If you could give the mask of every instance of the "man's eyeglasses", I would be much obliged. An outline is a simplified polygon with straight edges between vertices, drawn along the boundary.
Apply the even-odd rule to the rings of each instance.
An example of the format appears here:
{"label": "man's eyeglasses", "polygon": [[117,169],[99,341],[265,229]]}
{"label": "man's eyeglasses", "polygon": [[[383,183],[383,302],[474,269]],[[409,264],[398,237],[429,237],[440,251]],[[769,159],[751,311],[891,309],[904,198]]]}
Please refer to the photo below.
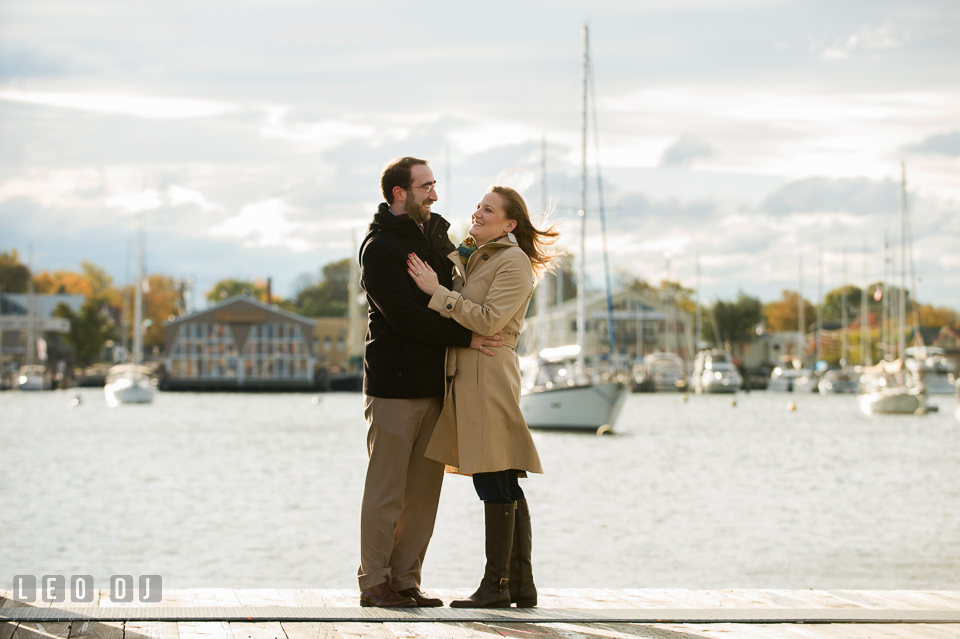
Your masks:
{"label": "man's eyeglasses", "polygon": [[429,184],[420,186],[411,186],[407,189],[423,189],[426,194],[436,189],[438,183],[434,182]]}

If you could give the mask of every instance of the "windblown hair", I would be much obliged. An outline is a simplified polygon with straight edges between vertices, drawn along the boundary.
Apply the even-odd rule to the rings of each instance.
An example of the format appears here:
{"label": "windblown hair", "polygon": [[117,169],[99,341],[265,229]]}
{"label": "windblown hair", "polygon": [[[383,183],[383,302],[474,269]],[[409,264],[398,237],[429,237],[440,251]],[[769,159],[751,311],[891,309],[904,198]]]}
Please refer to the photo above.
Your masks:
{"label": "windblown hair", "polygon": [[408,156],[390,161],[384,168],[381,174],[380,183],[383,196],[388,204],[393,204],[394,200],[393,193],[393,189],[398,186],[405,189],[410,188],[412,179],[411,174],[411,168],[416,165],[428,165],[428,161]]}
{"label": "windblown hair", "polygon": [[496,193],[502,197],[506,218],[517,222],[517,226],[512,232],[516,239],[519,246],[527,255],[531,261],[535,277],[539,280],[544,272],[553,268],[552,262],[558,255],[547,251],[546,247],[553,244],[559,236],[558,224],[554,224],[544,230],[537,229],[532,222],[524,199],[517,191],[509,187],[496,185],[488,188],[487,193]]}

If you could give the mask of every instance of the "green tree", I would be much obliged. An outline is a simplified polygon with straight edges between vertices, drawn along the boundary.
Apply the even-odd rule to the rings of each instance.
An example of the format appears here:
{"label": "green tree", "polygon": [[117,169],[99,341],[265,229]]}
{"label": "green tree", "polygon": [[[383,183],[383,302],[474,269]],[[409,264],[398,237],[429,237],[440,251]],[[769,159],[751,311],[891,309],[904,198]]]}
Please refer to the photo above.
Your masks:
{"label": "green tree", "polygon": [[296,312],[306,316],[315,317],[341,317],[347,314],[348,308],[347,302],[350,271],[350,258],[345,258],[336,262],[332,262],[322,267],[320,281],[314,280],[309,276],[302,277],[299,287],[294,296],[293,302]]}
{"label": "green tree", "polygon": [[28,282],[31,275],[29,268],[20,262],[17,250],[14,247],[10,252],[0,253],[0,292],[17,293],[26,293],[28,289]]}
{"label": "green tree", "polygon": [[230,278],[226,278],[217,282],[211,290],[206,293],[207,300],[214,304],[237,295],[242,295],[251,296],[263,302],[266,302],[267,293],[265,284],[261,282],[252,282]]}
{"label": "green tree", "polygon": [[756,338],[756,328],[761,322],[763,318],[763,306],[759,299],[752,297],[741,291],[736,301],[730,302],[719,300],[713,305],[712,312],[707,314],[704,335],[707,340],[713,338],[714,332],[711,325],[711,317],[715,319],[721,340],[735,344],[741,344],[751,341]]}
{"label": "green tree", "polygon": [[848,321],[859,314],[861,309],[862,293],[862,289],[852,285],[848,285],[830,291],[826,294],[823,304],[823,312],[822,316],[824,320],[842,320],[843,304],[846,303]]}
{"label": "green tree", "polygon": [[103,348],[107,340],[111,339],[113,331],[110,320],[107,314],[103,312],[101,305],[97,300],[91,298],[84,303],[78,315],[69,306],[63,303],[59,304],[53,312],[54,316],[69,320],[71,324],[70,331],[65,337],[65,341],[73,347],[76,353],[77,362],[78,366],[87,366],[99,360]]}

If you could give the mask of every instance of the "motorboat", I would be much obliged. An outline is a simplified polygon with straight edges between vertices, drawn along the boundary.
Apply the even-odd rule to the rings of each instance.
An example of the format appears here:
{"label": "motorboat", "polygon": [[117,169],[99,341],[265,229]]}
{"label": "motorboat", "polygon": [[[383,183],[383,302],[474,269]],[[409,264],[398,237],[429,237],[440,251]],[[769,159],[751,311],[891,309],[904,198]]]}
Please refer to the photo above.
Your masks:
{"label": "motorboat", "polygon": [[827,370],[819,382],[818,388],[820,395],[835,394],[858,394],[860,385],[859,374],[848,370]]}
{"label": "motorboat", "polygon": [[772,372],[766,390],[770,392],[792,392],[794,383],[797,377],[798,370],[791,367],[776,367]]}
{"label": "motorboat", "polygon": [[793,386],[793,390],[800,393],[807,392],[818,392],[819,382],[819,378],[814,370],[808,369],[800,369],[797,373]]}
{"label": "motorboat", "polygon": [[742,378],[727,352],[718,349],[700,351],[695,359],[692,377],[692,386],[697,394],[708,393],[735,393],[742,383]]}
{"label": "motorboat", "polygon": [[35,364],[28,364],[20,367],[18,371],[16,388],[23,391],[40,391],[48,389],[46,377],[46,366]]}
{"label": "motorboat", "polygon": [[674,353],[659,352],[649,354],[634,365],[632,376],[632,390],[642,392],[685,392],[688,386],[682,358]]}
{"label": "motorboat", "polygon": [[923,378],[926,385],[928,394],[953,394],[958,377],[956,367],[947,356],[943,348],[922,346],[923,347],[910,347],[905,350],[907,356],[906,364],[909,369],[916,370],[922,368]]}
{"label": "motorboat", "polygon": [[542,349],[537,356],[520,358],[521,372],[521,386],[520,407],[527,425],[532,428],[596,431],[605,427],[612,428],[621,411],[628,392],[627,384],[619,380],[608,378],[592,379],[576,366],[580,348],[577,344],[561,347]]}
{"label": "motorboat", "polygon": [[141,365],[131,364],[122,364],[109,368],[104,387],[105,397],[109,406],[115,407],[121,404],[139,404],[152,402],[156,391],[156,381],[152,376],[149,368]]}

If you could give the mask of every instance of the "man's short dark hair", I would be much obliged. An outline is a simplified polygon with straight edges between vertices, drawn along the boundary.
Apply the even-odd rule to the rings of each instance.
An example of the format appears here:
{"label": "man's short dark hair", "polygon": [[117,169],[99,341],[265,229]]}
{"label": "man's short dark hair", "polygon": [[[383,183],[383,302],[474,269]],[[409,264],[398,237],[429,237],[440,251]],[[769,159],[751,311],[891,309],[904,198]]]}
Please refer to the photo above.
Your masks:
{"label": "man's short dark hair", "polygon": [[411,167],[418,165],[428,165],[428,161],[408,156],[396,159],[389,162],[383,170],[380,181],[382,194],[388,204],[393,204],[394,199],[393,194],[393,189],[398,186],[405,189],[410,188],[412,179],[411,174]]}

